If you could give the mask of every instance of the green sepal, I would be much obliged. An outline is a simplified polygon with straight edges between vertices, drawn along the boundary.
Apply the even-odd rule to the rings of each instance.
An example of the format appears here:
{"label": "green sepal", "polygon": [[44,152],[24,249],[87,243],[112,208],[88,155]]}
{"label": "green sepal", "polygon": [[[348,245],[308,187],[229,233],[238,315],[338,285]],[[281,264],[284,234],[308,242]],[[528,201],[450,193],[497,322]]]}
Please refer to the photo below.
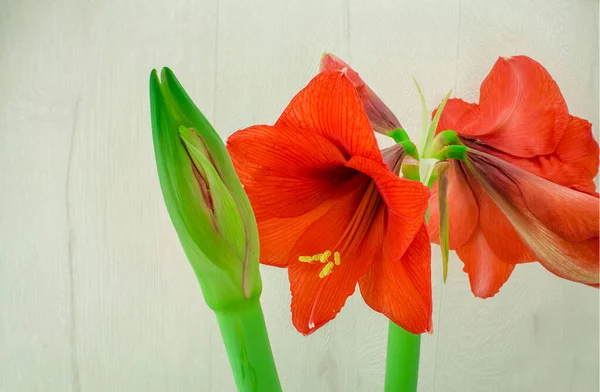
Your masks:
{"label": "green sepal", "polygon": [[402,145],[405,154],[411,157],[417,161],[420,161],[420,157],[417,148],[412,141],[408,140],[405,140],[398,143]]}
{"label": "green sepal", "polygon": [[429,149],[430,157],[441,160],[445,159],[441,151],[446,147],[450,145],[455,145],[462,146],[460,139],[455,131],[449,130],[445,130],[436,135]]}
{"label": "green sepal", "polygon": [[406,141],[410,141],[410,138],[406,131],[402,128],[398,128],[394,130],[393,130],[388,133],[388,136],[392,137],[396,143],[400,143]]}
{"label": "green sepal", "polygon": [[434,155],[435,158],[441,161],[443,160],[452,159],[464,161],[467,156],[468,147],[461,145],[450,145],[445,147],[440,151]]}
{"label": "green sepal", "polygon": [[262,286],[260,278],[258,256],[259,248],[256,222],[249,201],[237,176],[224,144],[212,126],[191,100],[172,72],[167,68],[163,68],[160,81],[155,70],[150,75],[150,95],[154,148],[161,188],[169,214],[187,256],[199,281],[207,304],[215,310],[235,307],[243,300],[260,297]]}
{"label": "green sepal", "polygon": [[459,145],[461,144],[460,139],[455,131],[451,130],[447,130],[440,132],[436,137],[436,139],[438,139],[444,143],[446,145]]}

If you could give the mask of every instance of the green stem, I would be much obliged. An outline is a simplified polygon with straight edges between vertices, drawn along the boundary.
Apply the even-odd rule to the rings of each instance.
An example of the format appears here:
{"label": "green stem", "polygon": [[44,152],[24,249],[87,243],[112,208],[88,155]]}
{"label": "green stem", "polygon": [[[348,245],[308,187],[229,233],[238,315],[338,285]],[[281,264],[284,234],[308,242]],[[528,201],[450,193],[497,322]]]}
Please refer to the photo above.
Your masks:
{"label": "green stem", "polygon": [[417,390],[420,349],[421,336],[410,333],[399,326],[390,321],[389,326],[386,363],[385,392],[413,392]]}
{"label": "green stem", "polygon": [[240,307],[226,311],[220,310],[215,312],[229,359],[238,391],[243,392],[280,392],[281,388],[269,341],[261,306],[258,299],[252,299]]}
{"label": "green stem", "polygon": [[[420,353],[420,348],[421,336],[413,334],[405,330],[391,321],[389,321],[385,382],[384,392],[414,392],[417,390]],[[413,178],[407,177],[407,178],[418,181],[418,173]],[[425,220],[428,220],[429,209],[428,207]]]}

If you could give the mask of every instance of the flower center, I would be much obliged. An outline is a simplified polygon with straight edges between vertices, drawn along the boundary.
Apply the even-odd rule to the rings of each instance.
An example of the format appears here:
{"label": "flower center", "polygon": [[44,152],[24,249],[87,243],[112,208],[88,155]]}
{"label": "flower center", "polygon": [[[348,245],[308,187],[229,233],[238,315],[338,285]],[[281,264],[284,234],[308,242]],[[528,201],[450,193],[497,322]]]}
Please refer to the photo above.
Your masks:
{"label": "flower center", "polygon": [[333,251],[329,250],[310,256],[301,256],[297,259],[301,262],[313,264],[318,263],[325,264],[319,273],[319,278],[323,279],[332,273],[335,266],[341,265],[341,253],[345,253],[355,241],[361,241],[366,234],[374,217],[381,199],[374,182],[371,181],[361,201],[348,225],[337,244],[332,249],[339,249],[333,252],[333,261],[329,261]]}
{"label": "flower center", "polygon": [[375,181],[371,181],[353,217],[341,238],[336,248],[339,248],[341,252],[348,249],[354,241],[360,241],[366,234],[374,217],[381,200],[381,198],[374,182]]}

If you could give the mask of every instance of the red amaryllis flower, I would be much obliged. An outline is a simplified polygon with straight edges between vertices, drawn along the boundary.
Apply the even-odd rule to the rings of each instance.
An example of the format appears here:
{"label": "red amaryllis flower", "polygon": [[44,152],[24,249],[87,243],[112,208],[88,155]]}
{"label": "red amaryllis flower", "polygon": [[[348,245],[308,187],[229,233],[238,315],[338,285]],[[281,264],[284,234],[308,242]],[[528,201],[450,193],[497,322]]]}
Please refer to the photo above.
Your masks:
{"label": "red amaryllis flower", "polygon": [[[449,248],[455,250],[465,265],[473,293],[480,297],[493,296],[510,276],[516,264],[537,261],[554,274],[570,280],[591,285],[598,285],[598,236],[599,208],[593,180],[598,171],[598,145],[593,139],[590,123],[569,114],[565,101],[556,83],[540,64],[524,55],[510,58],[500,58],[481,85],[479,104],[471,104],[458,99],[449,100],[443,112],[437,131],[454,130],[467,150],[465,159],[453,161],[447,173],[449,217]],[[432,240],[437,242],[439,238],[438,188],[433,189],[429,229]]]}
{"label": "red amaryllis flower", "polygon": [[228,140],[228,148],[237,171],[252,204],[258,223],[262,263],[287,268],[292,292],[292,322],[303,335],[311,333],[335,317],[358,282],[363,298],[375,310],[380,312],[413,334],[431,330],[430,251],[424,217],[429,196],[429,190],[420,183],[400,178],[387,167],[379,150],[367,116],[355,89],[345,73],[339,71],[320,73],[292,100],[274,126],[258,125],[234,133]]}

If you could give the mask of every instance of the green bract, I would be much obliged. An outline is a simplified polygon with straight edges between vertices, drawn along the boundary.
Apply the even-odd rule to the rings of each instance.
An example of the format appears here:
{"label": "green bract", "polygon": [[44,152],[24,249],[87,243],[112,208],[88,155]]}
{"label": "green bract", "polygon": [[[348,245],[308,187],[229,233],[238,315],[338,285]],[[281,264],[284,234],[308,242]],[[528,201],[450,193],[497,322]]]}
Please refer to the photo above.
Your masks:
{"label": "green bract", "polygon": [[199,281],[207,304],[214,310],[227,309],[240,305],[240,301],[259,297],[261,292],[261,281],[259,273],[259,248],[257,227],[250,203],[238,178],[224,144],[212,126],[191,100],[170,69],[164,68],[159,79],[155,70],[150,75],[150,91],[154,148],[161,187],[167,208],[182,245]]}

